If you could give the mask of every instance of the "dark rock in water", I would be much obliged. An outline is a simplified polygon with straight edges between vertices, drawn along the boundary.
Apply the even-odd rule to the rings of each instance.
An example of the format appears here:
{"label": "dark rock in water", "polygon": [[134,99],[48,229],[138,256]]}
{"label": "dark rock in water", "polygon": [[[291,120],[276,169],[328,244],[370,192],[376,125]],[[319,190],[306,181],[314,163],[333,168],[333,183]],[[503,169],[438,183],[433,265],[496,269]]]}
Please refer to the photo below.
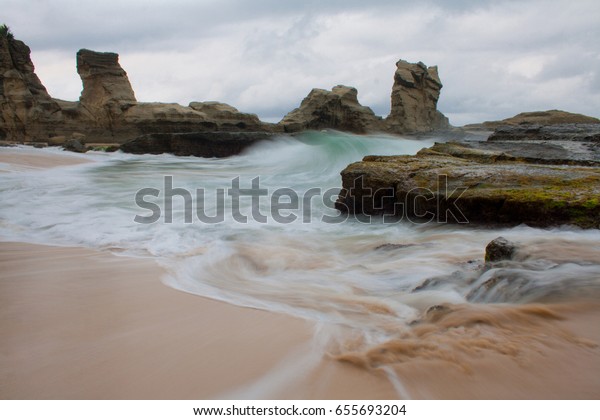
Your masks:
{"label": "dark rock in water", "polygon": [[438,321],[446,315],[450,313],[453,309],[448,305],[433,305],[426,310],[425,314],[424,319],[430,322],[434,322]]}
{"label": "dark rock in water", "polygon": [[486,246],[485,259],[486,262],[489,263],[497,262],[505,260],[510,260],[513,258],[517,248],[516,244],[510,241],[503,237],[498,237],[492,241]]}
{"label": "dark rock in water", "polygon": [[200,132],[196,133],[161,133],[144,135],[121,145],[120,150],[128,153],[139,154],[155,154],[170,153],[181,156],[216,157],[226,157],[238,154],[250,146],[260,141],[273,138],[274,134],[269,132]]}
{"label": "dark rock in water", "polygon": [[75,139],[68,139],[62,146],[65,150],[78,153],[84,153],[88,151],[88,148],[82,144],[79,140]]}
{"label": "dark rock in water", "polygon": [[399,244],[388,243],[377,246],[373,249],[377,250],[390,251],[409,247],[416,246],[416,244]]}
{"label": "dark rock in water", "polygon": [[492,142],[501,141],[516,141],[533,140],[556,141],[600,142],[600,122],[593,124],[566,124],[544,125],[527,124],[514,126],[507,125],[499,127],[489,136],[488,141]]}
{"label": "dark rock in water", "polygon": [[120,146],[116,145],[111,145],[103,149],[103,151],[108,153],[112,153],[117,151],[120,150]]}

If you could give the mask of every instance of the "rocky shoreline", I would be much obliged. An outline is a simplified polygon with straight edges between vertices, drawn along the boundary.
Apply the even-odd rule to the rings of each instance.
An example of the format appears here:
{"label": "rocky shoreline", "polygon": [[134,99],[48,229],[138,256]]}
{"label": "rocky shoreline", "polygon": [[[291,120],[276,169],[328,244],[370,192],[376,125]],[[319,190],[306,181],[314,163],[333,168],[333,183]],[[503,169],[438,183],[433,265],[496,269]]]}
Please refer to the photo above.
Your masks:
{"label": "rocky shoreline", "polygon": [[[578,136],[578,140],[561,136],[564,126],[546,127],[544,133],[556,133],[556,140],[533,136],[517,141],[513,139],[502,141],[499,135],[493,135],[486,141],[437,143],[432,147],[423,149],[414,156],[367,156],[362,161],[351,164],[341,172],[343,187],[336,206],[340,211],[355,214],[380,215],[396,218],[406,218],[413,222],[472,223],[487,225],[516,225],[525,223],[531,226],[546,227],[567,224],[587,228],[600,228],[600,163],[599,142],[592,136]],[[579,132],[595,132],[600,126],[569,124]],[[517,127],[521,131],[527,131],[527,127]]]}
{"label": "rocky shoreline", "polygon": [[401,60],[396,63],[389,116],[383,118],[359,103],[356,88],[339,85],[329,90],[313,89],[297,108],[290,112],[277,124],[263,122],[254,114],[244,113],[229,105],[213,101],[193,102],[188,105],[138,102],[125,70],[119,64],[117,54],[80,50],[77,54],[77,70],[83,85],[80,101],[72,102],[52,99],[35,73],[26,43],[5,36],[0,38],[0,144],[23,143],[38,147],[57,146],[76,152],[84,152],[92,148],[108,151],[121,150],[126,153],[191,155],[202,157],[225,157],[237,154],[259,141],[271,139],[280,134],[329,129],[359,134],[376,133],[442,136],[451,141],[422,150],[415,156],[368,156],[341,171],[343,187],[336,208],[345,213],[405,217],[411,220],[466,223],[547,226],[568,224],[589,228],[600,227],[600,119],[556,110],[524,113],[508,119],[456,128],[450,126],[447,118],[436,109],[442,85],[437,68]]}
{"label": "rocky shoreline", "polygon": [[[330,129],[361,134],[377,132],[398,134],[431,132],[449,127],[448,119],[436,109],[442,85],[436,67],[428,67],[421,63],[412,64],[402,60],[397,61],[391,97],[391,113],[387,118],[377,117],[371,109],[359,104],[356,88],[338,85],[331,90],[313,89],[297,108],[289,113],[277,124],[263,122],[254,114],[241,112],[233,106],[213,101],[192,102],[187,106],[176,104],[138,102],[126,72],[119,63],[118,54],[109,52],[99,52],[83,49],[76,53],[77,71],[82,81],[83,88],[79,101],[71,102],[52,98],[35,73],[28,45],[12,37],[2,36],[0,40],[0,142],[32,144],[41,147],[48,145],[63,146],[72,151],[84,152],[89,144],[108,144],[116,146],[132,143],[120,150],[141,154],[144,146],[148,146],[147,153],[170,153],[222,157],[239,153],[250,139],[265,138],[276,133],[294,133],[310,130]],[[188,142],[191,147],[167,146],[165,138],[173,138],[175,143]],[[208,144],[190,145],[194,141]]]}

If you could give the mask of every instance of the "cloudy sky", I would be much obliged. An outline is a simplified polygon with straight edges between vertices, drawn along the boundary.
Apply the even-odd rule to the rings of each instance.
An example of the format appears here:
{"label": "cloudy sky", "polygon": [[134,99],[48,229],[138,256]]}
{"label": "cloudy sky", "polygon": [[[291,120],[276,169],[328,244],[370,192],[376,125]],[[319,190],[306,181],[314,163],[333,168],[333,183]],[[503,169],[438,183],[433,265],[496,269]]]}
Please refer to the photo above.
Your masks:
{"label": "cloudy sky", "polygon": [[31,48],[36,71],[53,97],[76,101],[82,88],[75,67],[75,52],[81,48],[117,52],[140,101],[177,102],[186,105],[192,101],[216,100],[228,103],[243,111],[256,113],[265,120],[276,121],[299,104],[313,87],[326,88],[341,84],[357,87],[361,104],[369,106],[379,115],[388,115],[395,62],[400,59],[437,66],[444,86],[438,107],[456,125],[505,118],[523,111],[559,109],[600,117],[600,4],[597,0],[415,1],[316,0],[298,1],[268,0],[261,1],[221,0],[102,0],[0,0],[0,21],[10,26],[17,39],[25,41]]}

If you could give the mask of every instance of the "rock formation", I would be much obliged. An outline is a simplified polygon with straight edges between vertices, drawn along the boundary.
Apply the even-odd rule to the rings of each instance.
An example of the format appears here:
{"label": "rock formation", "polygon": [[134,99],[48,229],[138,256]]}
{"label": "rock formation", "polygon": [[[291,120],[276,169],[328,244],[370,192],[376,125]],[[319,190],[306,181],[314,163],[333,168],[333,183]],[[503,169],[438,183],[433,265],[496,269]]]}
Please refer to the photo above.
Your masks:
{"label": "rock formation", "polygon": [[590,142],[595,142],[597,146],[600,142],[600,122],[593,124],[564,124],[542,125],[534,124],[506,125],[498,127],[489,137],[488,141],[498,142],[501,141],[567,141]]}
{"label": "rock formation", "polygon": [[144,135],[124,144],[119,148],[126,153],[141,154],[156,154],[169,153],[180,156],[215,157],[226,157],[240,153],[247,148],[257,142],[270,139],[274,134],[265,132],[231,132],[224,131],[218,132],[174,133],[161,133]]}
{"label": "rock formation", "polygon": [[376,131],[382,131],[381,118],[377,117],[369,107],[362,106],[358,101],[356,88],[338,85],[330,91],[322,89],[313,89],[301,103],[300,107],[293,110],[282,119],[279,124],[284,127],[284,132],[295,132],[307,130],[332,129],[360,134]]}
{"label": "rock formation", "polygon": [[274,125],[261,122],[256,115],[241,113],[235,108],[228,105],[215,102],[193,102],[187,107],[176,104],[154,103],[138,103],[126,73],[118,63],[118,55],[113,53],[100,53],[81,49],[77,54],[77,67],[83,83],[83,89],[79,103],[83,113],[94,122],[94,128],[87,131],[88,141],[99,142],[103,139],[111,138],[114,143],[123,143],[148,134],[183,133],[225,131],[237,132],[246,131],[271,132],[276,130]]}
{"label": "rock formation", "polygon": [[82,80],[83,88],[79,101],[71,102],[51,98],[35,73],[30,57],[30,49],[22,42],[7,36],[0,36],[0,140],[11,142],[23,142],[54,145],[79,142],[83,145],[91,143],[124,143],[148,134],[167,133],[190,133],[224,131],[233,133],[229,137],[241,132],[259,132],[258,137],[266,133],[281,131],[276,125],[261,122],[256,115],[242,113],[229,105],[212,102],[194,102],[187,107],[176,104],[150,103],[138,103],[126,73],[120,65],[117,54],[97,52],[83,49],[77,53],[77,70]]}
{"label": "rock formation", "polygon": [[517,245],[503,237],[498,237],[490,242],[486,247],[485,252],[485,263],[493,263],[512,259],[517,250]]}
{"label": "rock formation", "polygon": [[407,133],[424,132],[448,128],[449,124],[448,120],[441,112],[437,111],[437,104],[442,86],[438,73],[437,66],[428,67],[421,62],[415,64],[400,60],[396,63],[397,68],[394,77],[394,83],[391,96],[391,110],[389,115],[386,119],[388,130],[395,133]]}
{"label": "rock formation", "polygon": [[61,129],[62,116],[60,107],[50,96],[34,71],[34,66],[30,58],[30,48],[22,42],[7,36],[0,36],[0,140],[13,141],[24,141],[35,142],[48,137],[48,131],[55,131]]}
{"label": "rock formation", "polygon": [[531,159],[522,159],[502,151],[471,148],[469,144],[444,143],[422,150],[415,156],[367,156],[360,162],[353,163],[342,171],[343,188],[336,207],[341,211],[361,215],[384,214],[391,218],[407,218],[414,222],[465,223],[517,225],[523,223],[533,226],[549,226],[567,224],[596,228],[600,226],[600,160],[588,162],[591,166],[565,166],[554,158],[546,159],[540,151],[534,166]]}
{"label": "rock formation", "polygon": [[524,112],[503,120],[497,121],[488,121],[478,124],[468,124],[462,128],[469,130],[494,130],[500,127],[507,126],[532,125],[545,126],[564,124],[599,124],[600,120],[596,118],[580,114],[572,113],[560,110],[550,110],[546,111],[542,111]]}
{"label": "rock formation", "polygon": [[111,120],[120,117],[123,111],[138,103],[126,73],[118,62],[118,54],[107,52],[103,53],[91,51],[86,49],[81,49],[77,54],[77,71],[83,83],[83,88],[80,98],[80,104],[99,125],[110,125]]}
{"label": "rock formation", "polygon": [[[370,108],[360,105],[355,88],[339,85],[330,90],[313,89],[298,108],[287,114],[279,124],[264,123],[254,114],[243,113],[226,104],[215,102],[192,102],[188,107],[177,104],[151,103],[139,103],[125,71],[120,65],[118,54],[81,49],[77,54],[77,70],[82,80],[83,88],[79,101],[71,102],[51,98],[34,71],[29,49],[24,43],[5,34],[0,36],[0,140],[11,142],[26,142],[44,145],[77,144],[120,144],[136,141],[129,149],[138,151],[140,145],[145,144],[154,149],[172,134],[193,133],[193,138],[213,139],[234,137],[240,133],[255,133],[248,138],[264,138],[269,133],[332,129],[356,133],[381,132],[389,131],[396,133],[422,132],[448,127],[447,119],[435,109],[441,86],[436,67],[427,68],[422,63],[412,64],[402,61],[398,61],[392,97],[392,112],[386,120],[376,116]],[[238,150],[240,144],[247,144],[247,136],[241,136],[237,145],[230,150]],[[227,136],[214,135],[217,132],[230,132]],[[223,155],[223,149],[214,154]],[[208,133],[204,137],[197,133]],[[205,152],[192,151],[201,155]]]}
{"label": "rock formation", "polygon": [[[233,106],[227,104],[214,101],[207,101],[205,102],[190,102],[189,107],[194,110],[203,113],[211,120],[217,121],[221,130],[247,130],[258,131],[265,130],[265,124],[260,120],[256,114],[246,113],[241,112]],[[275,130],[275,127],[268,126],[271,128]]]}

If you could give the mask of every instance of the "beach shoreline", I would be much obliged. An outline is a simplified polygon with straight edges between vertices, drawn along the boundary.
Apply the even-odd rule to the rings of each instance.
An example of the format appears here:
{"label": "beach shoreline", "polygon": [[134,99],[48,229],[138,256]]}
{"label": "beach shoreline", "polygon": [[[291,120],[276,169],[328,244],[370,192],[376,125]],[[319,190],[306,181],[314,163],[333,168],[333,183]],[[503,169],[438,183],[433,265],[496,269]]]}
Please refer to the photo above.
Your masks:
{"label": "beach shoreline", "polygon": [[[363,368],[339,361],[325,350],[319,330],[328,327],[283,314],[242,307],[179,291],[162,284],[165,269],[152,259],[125,257],[94,249],[31,244],[22,242],[0,242],[0,399],[409,399],[579,399],[600,398],[600,332],[597,327],[600,316],[600,305],[593,301],[561,302],[563,318],[546,320],[521,334],[531,346],[523,349],[513,343],[515,355],[482,349],[468,359],[468,369],[463,369],[457,361],[417,357],[392,365],[397,383],[390,379],[388,367]],[[1,149],[0,160],[15,171],[88,162],[84,157],[16,149]],[[455,336],[459,328],[440,331],[442,339]],[[553,334],[559,329],[567,331],[567,336]]]}

